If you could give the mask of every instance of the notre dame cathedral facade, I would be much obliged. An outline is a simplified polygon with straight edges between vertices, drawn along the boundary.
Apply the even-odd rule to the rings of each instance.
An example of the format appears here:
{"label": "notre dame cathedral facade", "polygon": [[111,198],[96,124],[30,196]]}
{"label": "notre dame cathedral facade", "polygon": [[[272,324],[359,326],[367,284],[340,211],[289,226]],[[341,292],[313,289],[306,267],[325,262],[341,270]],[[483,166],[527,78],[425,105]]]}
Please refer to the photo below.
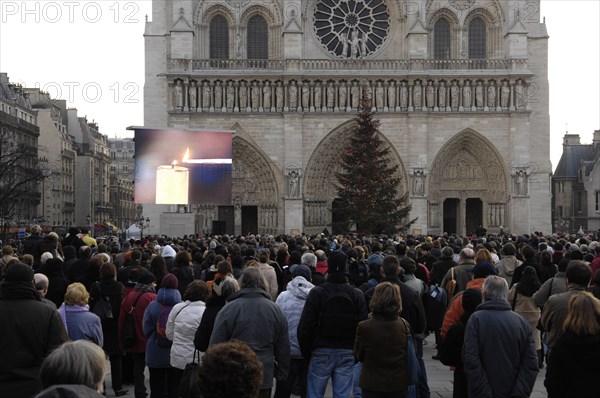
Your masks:
{"label": "notre dame cathedral facade", "polygon": [[411,218],[419,217],[411,232],[468,234],[480,224],[492,233],[502,229],[515,233],[550,230],[550,201],[548,36],[545,24],[540,21],[539,0],[222,0],[153,0],[153,14],[145,29],[145,126],[234,130],[232,203],[183,207],[145,206],[144,211],[153,220],[150,232],[177,235],[206,232],[271,234],[300,232],[315,233],[331,226],[336,214],[336,174],[363,89],[370,93],[380,124],[379,135],[391,149],[390,162],[397,164],[402,181],[399,192],[408,193],[412,207]]}

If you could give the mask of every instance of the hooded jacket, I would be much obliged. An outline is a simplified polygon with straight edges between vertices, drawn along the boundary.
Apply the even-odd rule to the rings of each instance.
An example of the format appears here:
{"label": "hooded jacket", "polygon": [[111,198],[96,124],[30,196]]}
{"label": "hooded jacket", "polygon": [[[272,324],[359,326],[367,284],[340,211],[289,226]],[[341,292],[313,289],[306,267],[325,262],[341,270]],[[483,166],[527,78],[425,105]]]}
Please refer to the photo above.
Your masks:
{"label": "hooded jacket", "polygon": [[497,275],[503,277],[507,282],[509,286],[511,286],[513,275],[516,268],[520,266],[523,263],[515,257],[517,256],[511,255],[504,255],[496,267],[497,271]]}
{"label": "hooded jacket", "polygon": [[529,397],[533,389],[538,371],[538,359],[535,347],[533,334],[529,323],[519,315],[512,311],[509,303],[505,301],[488,301],[479,305],[467,324],[464,341],[464,370],[467,375],[468,381],[469,396],[483,398],[498,398]]}
{"label": "hooded jacket", "polygon": [[302,357],[298,342],[297,330],[306,300],[310,291],[315,286],[309,282],[302,276],[298,276],[288,283],[286,290],[281,293],[277,298],[276,303],[281,309],[287,319],[288,325],[288,331],[292,357]]}
{"label": "hooded jacket", "polygon": [[120,346],[124,349],[123,335],[122,331],[125,319],[127,315],[131,310],[136,300],[137,300],[136,306],[132,313],[134,315],[135,325],[135,341],[133,347],[127,350],[128,352],[139,353],[144,353],[146,349],[147,340],[142,328],[145,310],[151,302],[156,299],[156,295],[148,285],[138,284],[133,292],[126,295],[122,301],[121,306],[118,325]]}
{"label": "hooded jacket", "polygon": [[[218,314],[210,341],[210,345],[216,344],[234,339],[243,341],[249,345],[263,365],[263,382],[261,388],[266,389],[272,388],[275,371],[274,363],[278,362],[277,380],[286,379],[289,370],[290,360],[290,348],[287,321],[282,311],[271,299],[270,294],[259,288],[244,288],[229,297],[229,303],[225,305]],[[256,333],[258,329],[262,333]]]}
{"label": "hooded jacket", "polygon": [[181,296],[179,290],[174,288],[162,288],[158,291],[156,300],[150,303],[144,312],[143,325],[143,332],[147,339],[146,350],[146,363],[149,368],[165,368],[170,367],[170,347],[163,347],[158,345],[156,331],[159,317],[163,306],[167,306],[172,310],[173,306],[181,302]]}
{"label": "hooded jacket", "polygon": [[[445,315],[444,318],[442,327],[440,332],[443,337],[448,331],[451,326],[459,322],[461,317],[464,312],[462,305],[463,295],[458,293],[451,302]],[[478,289],[481,293],[482,288],[485,278],[477,278],[468,282],[465,289]]]}
{"label": "hooded jacket", "polygon": [[176,304],[170,312],[166,330],[167,339],[174,341],[170,351],[170,364],[174,367],[183,370],[188,363],[192,362],[195,350],[194,343],[194,338],[206,307],[205,301],[192,301],[194,302],[187,301]]}

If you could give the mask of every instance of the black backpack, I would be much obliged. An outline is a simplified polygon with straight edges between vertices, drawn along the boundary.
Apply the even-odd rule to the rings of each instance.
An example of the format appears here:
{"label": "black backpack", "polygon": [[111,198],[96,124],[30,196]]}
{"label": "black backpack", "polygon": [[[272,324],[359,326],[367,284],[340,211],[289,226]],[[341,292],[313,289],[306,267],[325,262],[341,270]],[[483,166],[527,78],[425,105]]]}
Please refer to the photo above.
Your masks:
{"label": "black backpack", "polygon": [[344,290],[338,290],[334,291],[330,290],[324,284],[323,287],[329,294],[320,313],[319,326],[319,334],[327,338],[354,338],[358,321],[357,319],[355,305],[348,293],[353,287],[349,285],[344,286]]}
{"label": "black backpack", "polygon": [[138,302],[141,297],[145,292],[142,292],[135,300],[131,308],[126,315],[123,323],[122,332],[121,330],[123,340],[124,348],[126,349],[130,349],[134,346],[136,338],[135,322],[134,311]]}
{"label": "black backpack", "polygon": [[113,319],[113,313],[111,304],[108,296],[102,295],[101,289],[98,282],[95,282],[90,289],[93,297],[95,298],[91,311],[94,313],[103,321],[107,319]]}

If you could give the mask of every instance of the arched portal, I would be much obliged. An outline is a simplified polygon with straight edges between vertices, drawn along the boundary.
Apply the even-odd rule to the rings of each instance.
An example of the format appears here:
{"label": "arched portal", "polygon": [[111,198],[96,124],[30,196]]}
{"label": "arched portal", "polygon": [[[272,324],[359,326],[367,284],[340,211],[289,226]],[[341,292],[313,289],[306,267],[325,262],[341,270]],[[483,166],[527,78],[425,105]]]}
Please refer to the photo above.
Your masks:
{"label": "arched portal", "polygon": [[[350,121],[339,126],[326,135],[317,146],[311,155],[307,164],[303,182],[304,191],[304,232],[311,234],[320,233],[326,226],[331,232],[332,218],[332,205],[337,196],[337,185],[336,173],[341,172],[341,157],[344,149],[349,144],[352,131],[356,125],[354,121]],[[408,192],[408,186],[405,168],[395,148],[383,133],[378,132],[379,138],[391,149],[389,161],[394,165],[399,165],[396,172],[401,181],[398,194],[402,195]]]}
{"label": "arched portal", "polygon": [[506,226],[508,191],[508,176],[507,167],[501,156],[493,144],[482,135],[470,129],[456,134],[442,147],[436,156],[430,173],[429,188],[429,212],[428,225],[430,233],[457,233],[463,235],[472,233],[480,224],[490,232],[499,230],[500,226]]}

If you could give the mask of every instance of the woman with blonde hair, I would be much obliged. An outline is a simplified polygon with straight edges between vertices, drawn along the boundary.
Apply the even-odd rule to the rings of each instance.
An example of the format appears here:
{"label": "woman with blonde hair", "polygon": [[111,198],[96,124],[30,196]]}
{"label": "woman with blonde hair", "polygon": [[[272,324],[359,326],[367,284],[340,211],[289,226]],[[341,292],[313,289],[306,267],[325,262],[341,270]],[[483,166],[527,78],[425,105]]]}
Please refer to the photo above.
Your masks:
{"label": "woman with blonde hair", "polygon": [[590,292],[579,292],[574,294],[569,301],[568,314],[563,325],[564,334],[555,344],[550,353],[546,375],[545,384],[549,398],[563,397],[568,398],[590,398],[599,396],[596,378],[598,374],[598,358],[600,358],[600,302]]}
{"label": "woman with blonde hair", "polygon": [[389,282],[384,282],[377,285],[369,305],[371,312],[369,318],[359,323],[357,328],[354,349],[355,356],[363,365],[360,375],[360,380],[359,384],[362,390],[362,396],[366,398],[379,397],[405,397],[408,389],[409,379],[407,364],[407,336],[406,332],[408,323],[399,317],[402,310],[402,301],[399,287]]}
{"label": "woman with blonde hair", "polygon": [[58,310],[68,335],[71,340],[88,340],[102,347],[104,343],[102,327],[100,318],[95,314],[89,311],[88,301],[90,296],[84,285],[80,283],[73,283],[68,286],[64,297],[64,301]]}
{"label": "woman with blonde hair", "polygon": [[475,255],[475,260],[476,264],[477,264],[488,261],[490,264],[494,264],[493,258],[491,252],[488,250],[484,248],[479,248],[481,249],[478,249]]}

